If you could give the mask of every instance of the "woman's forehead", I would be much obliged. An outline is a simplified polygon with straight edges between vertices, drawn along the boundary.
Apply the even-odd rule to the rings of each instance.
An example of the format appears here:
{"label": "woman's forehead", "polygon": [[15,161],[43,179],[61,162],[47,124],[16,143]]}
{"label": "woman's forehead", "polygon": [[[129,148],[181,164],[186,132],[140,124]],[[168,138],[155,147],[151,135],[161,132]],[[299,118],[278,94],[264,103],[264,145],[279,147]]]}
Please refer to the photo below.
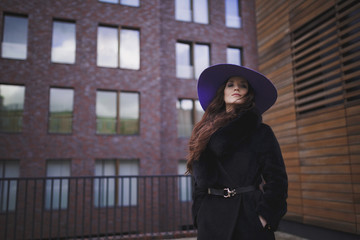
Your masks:
{"label": "woman's forehead", "polygon": [[238,76],[232,76],[234,77],[230,77],[227,82],[233,82],[237,81],[242,82],[246,82],[247,84],[247,80],[245,78]]}

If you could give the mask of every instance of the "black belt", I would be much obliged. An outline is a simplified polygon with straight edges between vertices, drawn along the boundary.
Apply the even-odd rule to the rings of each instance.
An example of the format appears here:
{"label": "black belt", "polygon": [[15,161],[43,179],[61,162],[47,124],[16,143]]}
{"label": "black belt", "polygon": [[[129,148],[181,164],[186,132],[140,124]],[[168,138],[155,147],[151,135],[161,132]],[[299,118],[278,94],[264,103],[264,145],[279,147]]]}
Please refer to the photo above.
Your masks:
{"label": "black belt", "polygon": [[208,188],[208,194],[213,195],[222,196],[225,198],[227,198],[235,196],[237,194],[248,192],[250,192],[256,190],[255,186],[248,186],[246,187],[240,187],[232,189],[228,188],[220,189]]}

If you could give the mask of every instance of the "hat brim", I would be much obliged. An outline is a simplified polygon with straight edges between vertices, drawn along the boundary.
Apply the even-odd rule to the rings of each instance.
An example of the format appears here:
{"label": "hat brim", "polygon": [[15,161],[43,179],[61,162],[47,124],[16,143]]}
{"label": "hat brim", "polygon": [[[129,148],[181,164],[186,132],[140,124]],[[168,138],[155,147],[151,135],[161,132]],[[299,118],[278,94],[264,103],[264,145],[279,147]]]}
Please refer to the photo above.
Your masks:
{"label": "hat brim", "polygon": [[219,87],[227,81],[231,77],[237,76],[246,79],[251,86],[254,90],[255,96],[255,104],[260,113],[262,114],[272,106],[275,102],[277,98],[277,91],[275,87],[270,80],[263,75],[251,69],[241,66],[230,64],[218,64],[209,67],[202,72],[198,80],[198,93],[199,101],[203,109],[206,110],[206,109],[214,98]]}

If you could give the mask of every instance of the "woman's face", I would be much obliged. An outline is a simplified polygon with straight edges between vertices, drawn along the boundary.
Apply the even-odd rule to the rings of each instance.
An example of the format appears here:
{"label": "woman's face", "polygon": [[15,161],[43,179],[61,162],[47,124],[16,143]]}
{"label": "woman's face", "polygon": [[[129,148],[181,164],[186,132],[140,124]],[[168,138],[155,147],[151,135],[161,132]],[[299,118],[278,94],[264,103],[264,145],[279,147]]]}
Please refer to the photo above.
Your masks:
{"label": "woman's face", "polygon": [[227,82],[225,86],[224,93],[224,101],[226,105],[226,109],[227,111],[231,110],[231,106],[234,104],[239,104],[244,103],[245,99],[246,94],[247,96],[249,86],[247,81],[243,78],[239,77],[231,77]]}

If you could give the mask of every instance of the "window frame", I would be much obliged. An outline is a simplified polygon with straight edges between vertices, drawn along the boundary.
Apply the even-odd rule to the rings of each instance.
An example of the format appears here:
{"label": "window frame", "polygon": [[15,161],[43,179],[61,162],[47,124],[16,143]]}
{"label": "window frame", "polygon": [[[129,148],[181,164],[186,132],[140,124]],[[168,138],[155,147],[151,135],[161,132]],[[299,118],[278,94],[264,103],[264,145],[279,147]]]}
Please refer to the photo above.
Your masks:
{"label": "window frame", "polygon": [[[8,130],[4,130],[1,128],[0,127],[0,132],[3,133],[22,133],[23,131],[24,123],[23,125],[23,120],[25,108],[26,98],[26,87],[25,85],[17,84],[1,83],[0,81],[0,87],[1,85],[12,86],[23,87],[24,89],[24,93],[23,98],[24,100],[22,104],[22,112],[21,117],[19,117],[20,122],[21,120],[21,126],[18,126],[19,129],[16,131]],[[2,111],[0,107],[0,109],[0,114]],[[1,92],[1,88],[0,90]],[[0,115],[1,117],[1,113]]]}
{"label": "window frame", "polygon": [[237,1],[238,9],[238,16],[235,16],[239,18],[239,26],[234,26],[228,25],[228,17],[233,17],[233,15],[228,15],[227,13],[227,9],[226,5],[227,0],[224,1],[225,15],[224,13],[225,19],[225,26],[228,28],[239,29],[243,28],[242,17],[242,0],[235,0]]}
{"label": "window frame", "polygon": [[[23,14],[7,12],[4,12],[2,17],[1,42],[0,48],[1,52],[1,56],[0,56],[2,59],[15,60],[27,60],[28,56],[28,51],[29,33],[29,18],[27,14]],[[3,54],[4,50],[3,46],[5,35],[5,20],[6,16],[22,18],[26,18],[27,19],[26,34],[26,43],[25,56],[24,58],[8,57],[3,57]]]}
{"label": "window frame", "polygon": [[189,0],[189,3],[190,9],[186,9],[189,13],[190,11],[190,19],[188,20],[178,19],[177,16],[177,6],[176,2],[179,1],[184,1],[182,0],[175,0],[174,3],[174,17],[176,21],[185,22],[190,22],[200,24],[209,25],[210,23],[210,2],[209,0],[205,0],[207,3],[207,10],[206,8],[207,16],[207,20],[205,24],[205,22],[195,21],[196,17],[195,8],[195,2],[198,0]]}
{"label": "window frame", "polygon": [[[76,21],[74,20],[62,19],[54,18],[52,22],[52,31],[51,46],[51,50],[50,59],[51,63],[56,64],[67,64],[71,65],[76,64],[77,42],[77,36]],[[54,27],[56,22],[58,23],[62,23],[73,24],[74,26],[74,44],[75,42],[74,57],[73,62],[59,61],[55,61],[53,60],[53,56],[54,46],[53,48],[54,40],[54,35],[55,27]]]}
{"label": "window frame", "polygon": [[[105,24],[100,23],[97,27],[97,48],[96,55],[97,57],[96,62],[96,66],[100,68],[108,68],[125,70],[140,71],[141,69],[141,32],[140,28],[131,27]],[[117,47],[116,58],[117,62],[116,62],[115,66],[110,66],[100,65],[99,62],[99,52],[100,54],[99,45],[99,29],[100,27],[105,28],[110,28],[118,30],[117,31],[116,37],[117,35],[117,41],[116,45]],[[138,48],[139,52],[138,53],[138,64],[137,68],[122,67],[121,60],[121,51],[122,47],[121,40],[121,31],[123,30],[127,30],[134,31],[138,32],[138,44],[139,42]]]}
{"label": "window frame", "polygon": [[[16,211],[17,207],[17,203],[16,198],[17,200],[18,186],[18,180],[8,180],[6,186],[4,181],[0,181],[0,193],[5,193],[2,195],[0,195],[0,213],[12,212]],[[19,178],[20,176],[20,160],[16,159],[0,159],[0,165],[1,165],[0,169],[2,170],[0,173],[0,180],[6,178]],[[14,163],[14,161],[16,166],[17,164],[17,176],[5,176],[5,174],[9,172],[5,169],[9,166],[7,165],[9,162]],[[3,187],[4,185],[4,189],[3,191]],[[10,189],[8,188],[10,185]]]}
{"label": "window frame", "polygon": [[[48,110],[48,115],[47,130],[48,134],[54,134],[69,135],[73,134],[74,117],[75,113],[74,114],[75,96],[75,89],[72,87],[66,87],[60,86],[62,87],[55,86],[51,86],[49,87]],[[50,110],[51,104],[51,89],[57,89],[68,90],[72,90],[73,92],[72,106],[71,119],[70,117],[71,124],[70,131],[68,132],[54,132],[50,131],[51,119],[50,121],[51,115],[51,108]]]}
{"label": "window frame", "polygon": [[[140,92],[136,91],[126,90],[116,90],[100,89],[96,89],[96,95],[98,92],[102,92],[115,93],[116,95],[116,106],[115,129],[115,133],[108,133],[98,132],[97,121],[98,121],[98,117],[97,112],[95,113],[96,119],[96,130],[95,130],[97,135],[104,135],[125,136],[140,136],[141,134],[141,96]],[[138,117],[137,122],[138,120],[137,127],[137,133],[133,134],[125,134],[121,132],[121,124],[120,103],[120,97],[121,93],[130,93],[137,94],[138,100]],[[98,104],[97,100],[97,96],[96,98],[95,109],[97,105]]]}
{"label": "window frame", "polygon": [[[193,79],[197,80],[199,75],[196,70],[196,69],[198,65],[195,52],[196,50],[196,46],[207,46],[208,48],[208,56],[209,62],[207,67],[211,66],[211,45],[210,43],[196,42],[177,40],[175,45],[176,71],[176,78],[185,79]],[[177,44],[185,44],[189,46],[190,47],[189,51],[190,51],[189,55],[190,57],[189,61],[190,63],[189,67],[191,67],[191,77],[181,76],[179,75],[178,71],[179,66],[177,62],[178,55],[177,50]]]}
{"label": "window frame", "polygon": [[[58,158],[54,159],[46,159],[46,180],[44,183],[43,199],[43,203],[44,209],[48,211],[57,210],[64,210],[68,209],[69,205],[70,197],[70,180],[72,169],[72,163],[71,159],[67,158]],[[60,175],[62,176],[49,176],[49,166],[50,162],[58,163],[59,162],[66,164],[68,164],[69,170],[69,176]],[[55,196],[58,196],[58,206],[54,206]],[[66,192],[65,203],[62,202],[63,198],[63,191]],[[59,189],[56,188],[55,183],[59,181]],[[50,193],[48,190],[49,182],[51,184]],[[48,195],[50,195],[50,199],[48,201]]]}
{"label": "window frame", "polygon": [[[138,178],[140,175],[140,160],[137,158],[99,158],[95,160],[95,167],[94,172],[95,180],[99,180],[94,183],[93,189],[94,193],[94,208],[119,207],[139,207],[139,199],[140,191]],[[101,163],[102,168],[107,160],[115,163],[115,171],[114,175],[104,175],[104,173],[101,175],[96,175],[96,169],[97,163]],[[109,205],[109,189],[106,189],[106,193],[99,189],[96,189],[96,184],[101,187],[101,182],[107,179],[110,180],[114,180],[113,205],[111,202]],[[137,175],[126,175],[120,174],[121,162],[132,162],[136,164],[137,170]],[[128,179],[129,183],[130,195],[124,195],[126,194],[120,196],[120,192],[125,194],[125,188],[123,183],[124,179]],[[96,196],[101,199],[105,197],[107,203],[105,204],[100,201],[100,202],[95,201]],[[133,187],[136,195],[134,200],[132,199]],[[128,196],[128,203],[124,203],[124,196]],[[109,186],[108,181],[105,185]],[[133,181],[135,183],[133,186]]]}
{"label": "window frame", "polygon": [[[189,138],[191,135],[191,133],[196,123],[198,123],[201,119],[202,115],[199,119],[197,116],[197,107],[196,109],[197,102],[201,108],[200,103],[198,99],[190,98],[178,98],[177,101],[177,108],[176,106],[177,114],[177,138]],[[191,118],[191,123],[192,127],[191,128],[190,135],[188,135],[178,134],[182,131],[179,130],[179,111],[183,109],[179,108],[181,104],[181,100],[182,102],[183,100],[187,100],[192,101]],[[201,107],[202,113],[203,116],[204,112]],[[190,130],[189,128],[188,130]]]}

